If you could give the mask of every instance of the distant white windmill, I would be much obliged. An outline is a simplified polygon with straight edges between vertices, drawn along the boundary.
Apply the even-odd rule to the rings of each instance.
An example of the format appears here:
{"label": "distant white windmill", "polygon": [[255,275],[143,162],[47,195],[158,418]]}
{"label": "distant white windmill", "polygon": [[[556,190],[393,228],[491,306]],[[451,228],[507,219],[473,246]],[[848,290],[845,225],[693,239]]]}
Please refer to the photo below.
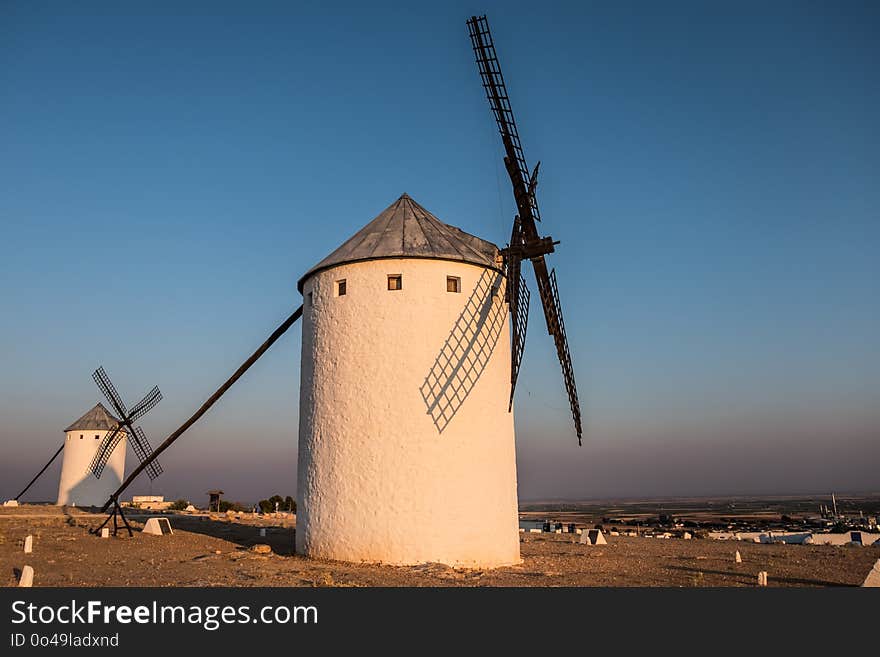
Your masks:
{"label": "distant white windmill", "polygon": [[91,463],[100,449],[105,437],[120,425],[118,419],[111,415],[102,404],[98,403],[64,430],[65,438],[62,466],[57,501],[57,505],[96,506],[102,505],[121,482],[123,478],[127,443],[124,432],[107,456],[103,476],[99,479],[92,475]]}

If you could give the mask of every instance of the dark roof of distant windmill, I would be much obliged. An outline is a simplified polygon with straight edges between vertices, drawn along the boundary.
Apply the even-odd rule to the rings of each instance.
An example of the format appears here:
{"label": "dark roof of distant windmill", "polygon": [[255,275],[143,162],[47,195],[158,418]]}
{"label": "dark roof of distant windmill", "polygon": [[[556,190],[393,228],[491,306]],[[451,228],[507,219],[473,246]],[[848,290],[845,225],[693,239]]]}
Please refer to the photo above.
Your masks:
{"label": "dark roof of distant windmill", "polygon": [[66,428],[64,432],[83,430],[101,430],[108,431],[116,427],[119,421],[112,415],[111,415],[101,403],[97,404]]}
{"label": "dark roof of distant windmill", "polygon": [[308,271],[298,282],[298,290],[302,292],[304,282],[314,273],[347,263],[388,258],[417,258],[459,261],[497,269],[495,261],[499,248],[490,242],[469,234],[456,227],[444,223],[404,193],[392,204],[333,252]]}

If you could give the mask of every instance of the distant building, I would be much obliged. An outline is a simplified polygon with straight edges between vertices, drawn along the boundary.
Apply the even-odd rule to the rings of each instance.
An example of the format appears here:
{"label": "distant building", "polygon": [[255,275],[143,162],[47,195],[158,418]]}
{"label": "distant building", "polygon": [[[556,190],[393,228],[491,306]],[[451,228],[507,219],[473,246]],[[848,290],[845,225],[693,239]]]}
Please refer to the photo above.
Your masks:
{"label": "distant building", "polygon": [[164,500],[164,496],[142,495],[132,497],[131,507],[142,509],[155,510],[161,510],[168,509],[172,504],[171,502],[167,502]]}

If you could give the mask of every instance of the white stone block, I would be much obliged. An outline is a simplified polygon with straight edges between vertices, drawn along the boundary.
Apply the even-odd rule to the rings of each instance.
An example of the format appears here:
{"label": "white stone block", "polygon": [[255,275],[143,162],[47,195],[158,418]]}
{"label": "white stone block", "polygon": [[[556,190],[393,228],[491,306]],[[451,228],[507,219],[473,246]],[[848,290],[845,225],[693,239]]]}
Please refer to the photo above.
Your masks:
{"label": "white stone block", "polygon": [[4,502],[3,506],[6,507],[15,507],[19,506],[19,504],[17,500],[9,500]]}
{"label": "white stone block", "polygon": [[584,530],[581,535],[580,543],[590,545],[606,545],[607,543],[601,530],[595,529]]}
{"label": "white stone block", "polygon": [[758,574],[758,586],[765,587],[768,585],[768,576],[767,571],[760,571]]}
{"label": "white stone block", "polygon": [[109,528],[105,527],[101,529],[101,538],[109,538],[110,532]]}
{"label": "white stone block", "polygon": [[735,563],[742,563],[742,558],[740,552],[737,550],[735,553]]}
{"label": "white stone block", "polygon": [[144,533],[161,536],[174,534],[168,519],[163,517],[152,517],[147,520],[142,531]]}
{"label": "white stone block", "polygon": [[21,587],[32,587],[34,575],[34,571],[32,567],[28,565],[25,565],[22,570],[21,577],[18,586]]}
{"label": "white stone block", "polygon": [[866,577],[862,585],[864,587],[880,587],[880,559],[878,559],[871,570]]}
{"label": "white stone block", "polygon": [[190,512],[197,512],[197,508],[194,506],[190,504],[185,509],[185,511]]}
{"label": "white stone block", "polygon": [[688,540],[692,539],[692,535],[688,532],[684,532],[683,537],[684,540]]}
{"label": "white stone block", "polygon": [[24,545],[24,554],[28,554],[32,553],[33,549],[33,538],[30,534],[25,538]]}
{"label": "white stone block", "polygon": [[531,533],[535,533],[539,534],[542,533],[542,530],[533,528],[528,531]]}

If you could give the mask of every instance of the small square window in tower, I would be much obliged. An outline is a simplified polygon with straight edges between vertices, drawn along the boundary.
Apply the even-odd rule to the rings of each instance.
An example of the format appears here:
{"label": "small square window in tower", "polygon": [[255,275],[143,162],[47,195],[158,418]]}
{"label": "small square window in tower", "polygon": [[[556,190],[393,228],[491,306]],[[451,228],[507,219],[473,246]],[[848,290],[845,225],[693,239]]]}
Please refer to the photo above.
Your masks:
{"label": "small square window in tower", "polygon": [[460,293],[461,289],[461,283],[459,277],[447,276],[447,292]]}
{"label": "small square window in tower", "polygon": [[388,275],[388,290],[402,290],[402,275]]}
{"label": "small square window in tower", "polygon": [[337,281],[336,282],[336,296],[344,296],[347,292],[347,288],[346,279],[342,279]]}

